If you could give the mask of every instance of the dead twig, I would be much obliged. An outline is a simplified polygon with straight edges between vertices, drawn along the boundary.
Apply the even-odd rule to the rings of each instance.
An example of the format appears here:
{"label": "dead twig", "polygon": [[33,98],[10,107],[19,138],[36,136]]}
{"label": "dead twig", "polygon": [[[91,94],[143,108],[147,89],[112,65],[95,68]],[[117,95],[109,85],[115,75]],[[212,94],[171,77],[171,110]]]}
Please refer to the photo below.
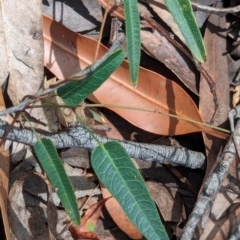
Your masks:
{"label": "dead twig", "polygon": [[226,188],[231,190],[237,194],[240,195],[240,191],[239,187],[234,184],[235,183],[230,183]]}
{"label": "dead twig", "polygon": [[[68,132],[57,134],[49,134],[38,132],[39,138],[46,138],[51,140],[56,148],[82,147],[91,150],[98,146],[98,142],[105,143],[112,140],[117,141],[123,146],[131,157],[144,160],[145,161],[151,161],[155,160],[161,163],[169,163],[176,164],[195,169],[196,168],[205,168],[205,157],[203,153],[192,151],[182,147],[164,146],[149,144],[137,143],[129,141],[124,141],[116,140],[101,136],[97,134],[93,133],[95,138],[81,125],[73,127],[69,127]],[[35,144],[37,140],[37,138],[31,130],[13,127],[8,134],[6,138],[8,140],[19,142],[31,146]],[[0,138],[2,137],[9,126],[8,122],[0,121]]]}
{"label": "dead twig", "polygon": [[[208,219],[211,207],[220,188],[222,183],[228,172],[230,166],[233,160],[236,153],[236,147],[234,146],[239,146],[240,142],[240,120],[238,120],[235,129],[232,134],[232,137],[230,137],[217,164],[215,168],[211,174],[207,179],[205,183],[202,191],[199,196],[194,208],[188,219],[187,223],[184,228],[182,234],[181,239],[183,240],[188,239],[192,239],[196,228],[199,223],[201,224],[201,228],[204,228],[207,219]],[[240,118],[240,107],[233,111],[236,111],[235,118]]]}
{"label": "dead twig", "polygon": [[222,16],[228,15],[226,14],[236,13],[240,12],[240,5],[234,7],[224,8],[218,8],[202,5],[197,3],[193,3],[192,1],[191,5],[192,3],[193,8],[200,11],[214,14]]}

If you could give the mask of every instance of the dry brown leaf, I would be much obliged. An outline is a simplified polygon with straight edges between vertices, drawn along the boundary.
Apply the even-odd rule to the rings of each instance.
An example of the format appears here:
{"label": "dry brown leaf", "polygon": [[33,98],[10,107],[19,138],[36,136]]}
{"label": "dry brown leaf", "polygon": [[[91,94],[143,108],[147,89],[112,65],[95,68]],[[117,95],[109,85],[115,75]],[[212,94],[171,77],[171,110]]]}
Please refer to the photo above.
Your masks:
{"label": "dry brown leaf", "polygon": [[[52,188],[47,178],[43,174],[34,172],[32,175],[28,172],[20,176],[13,184],[9,194],[9,216],[11,227],[11,239],[36,239],[40,240],[49,239],[57,239],[53,236],[58,236],[56,230],[58,215],[57,209],[53,202]],[[46,190],[45,185],[46,183],[47,187],[48,196],[44,199],[47,203],[47,209],[45,208],[45,204],[41,204],[37,198],[33,200],[26,196],[26,191],[25,186],[28,181],[28,177],[31,182],[35,183],[35,189],[37,185],[36,191],[42,190]],[[44,182],[43,189],[41,189],[42,185],[36,184],[36,180],[42,183]],[[46,221],[45,214],[47,214],[47,226]],[[29,194],[33,197],[35,194]]]}
{"label": "dry brown leaf", "polygon": [[[41,173],[35,172],[34,173],[34,177],[38,177],[45,182],[47,194],[47,207],[46,211],[47,215],[47,224],[49,236],[49,240],[55,240],[58,234],[56,230],[56,228],[58,221],[58,215],[57,208],[54,203],[53,198],[52,186],[46,176]],[[28,221],[29,225],[30,228],[34,239],[41,240],[41,236],[43,240],[47,238],[47,236],[43,234],[46,223],[42,218],[43,210],[42,206],[34,206],[34,203],[32,207],[28,206],[27,209],[31,214],[31,216]]]}
{"label": "dry brown leaf", "polygon": [[[0,152],[0,207],[3,221],[6,238],[8,240],[10,240],[10,230],[8,218],[7,209],[8,198],[9,184],[9,179],[10,159],[10,155],[9,150],[5,151],[4,152],[3,147],[1,147]],[[0,106],[4,108],[5,108],[5,103],[3,97],[2,90],[0,87]]]}
{"label": "dry brown leaf", "polygon": [[78,32],[88,31],[95,29],[101,25],[102,19],[102,11],[100,6],[97,1],[82,0],[80,1],[62,1],[48,0],[43,2],[43,13],[53,18],[57,21],[60,22],[73,31]]}
{"label": "dry brown leaf", "polygon": [[156,203],[160,211],[163,218],[165,222],[171,221],[176,223],[180,223],[185,221],[186,219],[186,214],[183,200],[180,195],[181,194],[177,193],[176,189],[168,188],[159,183],[151,181],[147,181],[147,185],[152,197]]}
{"label": "dry brown leaf", "polygon": [[105,198],[98,202],[94,204],[86,211],[84,215],[81,219],[81,223],[80,227],[83,232],[85,232],[89,231],[89,227],[90,228],[96,227],[98,219],[99,219],[102,209],[102,208],[105,204],[111,197],[107,198]]}
{"label": "dry brown leaf", "polygon": [[163,36],[156,31],[152,32],[144,30],[141,30],[141,37],[143,48],[148,54],[164,64],[167,67],[178,76],[178,77],[185,85],[187,87],[198,96],[198,91],[196,86],[196,82],[197,78],[196,69],[192,62],[182,53],[178,50]]}
{"label": "dry brown leaf", "polygon": [[[42,25],[42,1],[36,0],[31,1],[21,0],[16,7],[16,2],[12,0],[7,1],[1,1],[0,5],[0,28],[2,32],[0,39],[1,44],[1,66],[5,66],[3,73],[7,72],[9,76],[8,80],[7,89],[8,94],[11,100],[14,105],[18,104],[27,94],[35,94],[40,88],[43,78],[43,48]],[[36,118],[40,118],[46,120],[44,117],[44,109],[31,109],[31,115]],[[0,82],[1,86],[5,78],[2,78],[2,70],[1,68]],[[41,128],[43,124],[36,124],[35,127]]]}
{"label": "dry brown leaf", "polygon": [[[209,74],[212,78],[216,85],[216,92],[218,100],[219,108],[216,115],[214,125],[219,126],[226,127],[225,123],[227,119],[229,107],[229,90],[228,71],[228,67],[227,56],[223,54],[226,50],[226,31],[219,32],[219,28],[222,29],[226,29],[226,21],[225,17],[220,17],[216,15],[210,15],[209,20],[205,33],[204,41],[208,55],[205,63],[203,63],[203,67]],[[208,135],[208,134],[203,133],[203,136],[206,149],[207,159],[207,168],[203,182],[204,184],[207,177],[208,177],[216,163],[217,163],[218,157],[224,145],[224,141]],[[200,84],[200,111],[203,118],[205,122],[209,122],[211,118],[211,114],[213,114],[214,104],[212,96],[208,89],[208,85],[204,79],[201,79]],[[220,197],[221,201],[221,208],[219,208],[219,205],[213,206],[212,212],[211,214],[215,217],[225,211],[226,204],[229,206],[231,197],[226,193],[225,194],[225,189],[222,189],[224,192],[226,202],[225,205],[221,197],[221,193],[218,194],[217,199]],[[209,227],[208,222],[204,230],[205,232]],[[220,1],[218,7],[222,6]],[[219,202],[215,200],[214,205]]]}
{"label": "dry brown leaf", "polygon": [[[204,69],[208,72],[211,77],[216,84],[216,91],[218,100],[219,108],[216,115],[214,125],[218,126],[223,124],[227,119],[229,107],[229,89],[228,72],[228,68],[227,55],[224,54],[226,50],[226,31],[222,30],[219,34],[219,28],[226,29],[226,19],[223,17],[221,18],[215,15],[211,15],[209,19],[206,30],[204,40],[207,53],[208,53],[206,61],[202,65]],[[205,80],[202,77],[200,84],[200,111],[203,118],[206,122],[209,122],[214,112],[214,103],[212,95],[208,89],[208,86]]]}
{"label": "dry brown leaf", "polygon": [[94,204],[86,211],[84,215],[81,219],[81,225],[79,226],[74,225],[76,224],[72,224],[69,229],[74,239],[80,239],[85,238],[85,235],[89,236],[91,233],[91,239],[98,239],[97,235],[94,232],[102,210],[102,208],[104,205],[109,199],[110,198],[106,198]]}
{"label": "dry brown leaf", "polygon": [[216,220],[208,219],[208,221],[204,230],[205,230],[203,234],[200,239],[201,240],[210,239],[225,240],[230,238],[237,226],[238,227],[240,223],[240,203],[236,203],[231,206],[227,215],[217,221]]}
{"label": "dry brown leaf", "polygon": [[[42,27],[42,16],[41,18],[42,1],[36,0],[31,1],[21,0],[16,7],[16,2],[12,0],[8,1],[1,1],[1,10],[0,27],[3,31],[5,51],[0,53],[2,57],[8,64],[4,63],[5,69],[9,74],[8,93],[13,104],[18,104],[26,94],[34,94],[39,89],[43,76],[43,50]],[[0,79],[0,83],[2,86],[2,82]]]}
{"label": "dry brown leaf", "polygon": [[0,59],[0,87],[6,81],[8,74],[8,64],[7,49],[5,35],[3,25],[3,17],[2,6],[0,3],[0,52],[2,57]]}
{"label": "dry brown leaf", "polygon": [[31,239],[32,237],[31,229],[30,229],[28,221],[30,217],[30,215],[26,207],[24,198],[23,193],[23,187],[24,179],[30,174],[28,173],[23,175],[16,181],[15,181],[9,193],[9,206],[8,210],[10,226],[11,230],[11,239],[15,240],[22,239]]}
{"label": "dry brown leaf", "polygon": [[87,178],[84,174],[83,170],[82,169],[74,168],[65,163],[64,162],[64,167],[67,174],[71,180],[73,186],[75,191],[75,195],[77,199],[80,198],[84,197],[91,194],[94,189],[94,195],[101,194],[101,192],[99,188],[96,189],[96,184],[88,179]]}
{"label": "dry brown leaf", "polygon": [[[142,235],[132,222],[129,219],[121,207],[116,199],[112,197],[105,203],[106,208],[114,221],[120,229],[124,232],[132,239],[141,239],[142,237]],[[110,197],[112,196],[108,190],[102,185],[101,188],[103,197],[106,198]]]}
{"label": "dry brown leaf", "polygon": [[75,167],[85,169],[89,166],[89,153],[87,149],[83,148],[69,148],[69,149],[61,151],[60,154],[61,159],[69,165]]}
{"label": "dry brown leaf", "polygon": [[[104,104],[115,104],[140,108],[149,109],[155,112],[134,111],[121,108],[109,108],[133,124],[145,130],[156,134],[169,135],[174,135],[183,134],[200,131],[204,131],[222,138],[226,138],[227,136],[214,130],[182,120],[175,119],[163,114],[155,114],[161,112],[166,114],[169,113],[184,117],[201,122],[202,120],[197,108],[193,101],[182,88],[172,81],[160,75],[146,69],[140,67],[138,89],[134,89],[130,83],[128,62],[124,61],[122,64],[102,86],[91,95],[89,97],[92,101]],[[45,50],[44,58],[45,66],[56,75],[59,79],[65,79],[78,72],[92,63],[97,43],[95,40],[79,35],[69,30],[63,26],[57,23],[47,16],[43,16],[44,28],[44,42]],[[99,51],[99,57],[104,55],[107,50],[102,44]]]}

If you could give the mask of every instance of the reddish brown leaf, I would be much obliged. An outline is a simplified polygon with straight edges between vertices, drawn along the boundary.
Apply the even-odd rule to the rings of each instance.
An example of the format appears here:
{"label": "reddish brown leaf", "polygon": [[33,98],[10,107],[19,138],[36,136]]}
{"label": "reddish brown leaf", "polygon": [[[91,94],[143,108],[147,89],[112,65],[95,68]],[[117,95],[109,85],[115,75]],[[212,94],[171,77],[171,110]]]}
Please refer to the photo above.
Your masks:
{"label": "reddish brown leaf", "polygon": [[[0,208],[2,216],[2,220],[3,220],[5,234],[7,239],[10,240],[10,231],[7,208],[8,199],[9,183],[9,177],[10,161],[10,157],[9,150],[4,151],[4,147],[0,147],[0,160],[1,158],[0,165]],[[5,110],[5,104],[3,96],[2,89],[0,89],[0,106],[1,110]]]}
{"label": "reddish brown leaf", "polygon": [[[132,222],[129,219],[121,207],[116,199],[112,197],[107,201],[105,205],[109,213],[119,228],[124,232],[132,239],[141,239],[142,237],[142,235]],[[102,194],[104,198],[111,196],[111,193],[108,191],[109,190],[102,185],[101,186]]]}
{"label": "reddish brown leaf", "polygon": [[[101,213],[102,208],[103,206],[110,197],[108,198],[106,198],[94,204],[86,211],[84,215],[81,219],[81,225],[80,227],[83,233],[84,232],[91,231],[91,232],[95,230],[96,225]],[[89,229],[90,228],[92,229]]]}
{"label": "reddish brown leaf", "polygon": [[110,197],[108,198],[106,198],[94,204],[86,211],[84,215],[81,219],[81,225],[79,226],[77,226],[73,224],[70,226],[69,230],[71,233],[73,238],[76,239],[84,239],[82,238],[89,239],[94,239],[98,240],[98,238],[96,234],[92,232],[95,230],[97,222],[100,216],[102,207]]}
{"label": "reddish brown leaf", "polygon": [[73,224],[73,225],[70,226],[69,230],[71,233],[73,239],[86,239],[99,240],[99,238],[97,237],[95,233],[89,232],[81,232],[80,227]]}
{"label": "reddish brown leaf", "polygon": [[[134,89],[130,83],[128,62],[124,61],[123,63],[105,83],[88,98],[95,102],[105,104],[115,104],[147,109],[147,112],[138,110],[139,111],[108,107],[133,124],[145,130],[156,134],[167,135],[177,135],[200,131],[208,132],[208,133],[219,137],[226,138],[226,135],[213,130],[187,121],[169,117],[165,114],[173,114],[200,122],[203,122],[197,108],[193,101],[183,89],[174,82],[160,75],[146,69],[140,67],[138,89]],[[45,65],[50,70],[60,79],[65,79],[91,64],[94,57],[97,41],[92,39],[76,34],[48,17],[43,16],[44,30],[43,29],[45,49],[44,59]],[[99,57],[106,53],[107,50],[102,44],[99,51]],[[160,112],[164,114],[156,114]]]}

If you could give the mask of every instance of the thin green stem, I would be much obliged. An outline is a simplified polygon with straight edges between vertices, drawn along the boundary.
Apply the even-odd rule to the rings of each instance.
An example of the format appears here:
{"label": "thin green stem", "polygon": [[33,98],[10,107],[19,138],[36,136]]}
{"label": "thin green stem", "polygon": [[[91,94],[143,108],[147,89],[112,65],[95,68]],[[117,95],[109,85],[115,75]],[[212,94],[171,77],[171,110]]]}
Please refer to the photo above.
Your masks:
{"label": "thin green stem", "polygon": [[[183,117],[168,113],[164,113],[162,112],[158,109],[152,109],[142,108],[134,106],[128,106],[112,104],[84,104],[84,107],[92,108],[93,107],[115,108],[119,108],[133,110],[148,112],[150,112],[165,115],[170,117],[175,118],[189,122],[194,124],[203,126],[220,131],[227,134],[230,134],[230,131],[226,129],[221,128],[216,126],[210,125],[206,123],[199,122],[185,117]],[[30,107],[32,108],[39,107],[39,108],[43,107],[50,108],[55,108],[59,107],[66,108],[71,108],[71,107],[64,105],[52,106],[54,105],[49,105],[43,104],[45,105],[37,105]]]}
{"label": "thin green stem", "polygon": [[33,127],[31,122],[29,120],[24,114],[23,116],[28,123],[29,123],[30,127],[32,130],[34,134],[38,140],[38,141],[41,140],[41,139],[39,135],[36,131],[34,127]]}
{"label": "thin green stem", "polygon": [[199,122],[188,118],[183,117],[168,113],[164,113],[162,112],[158,109],[153,109],[155,110],[149,109],[136,107],[119,105],[105,104],[85,104],[85,107],[89,107],[87,108],[94,107],[100,107],[117,108],[121,108],[125,109],[142,111],[149,112],[157,113],[168,116],[170,117],[180,119],[189,122],[199,125],[200,125],[217,130],[225,133],[230,134],[230,131],[226,129],[221,128],[216,126],[210,125],[206,123]]}

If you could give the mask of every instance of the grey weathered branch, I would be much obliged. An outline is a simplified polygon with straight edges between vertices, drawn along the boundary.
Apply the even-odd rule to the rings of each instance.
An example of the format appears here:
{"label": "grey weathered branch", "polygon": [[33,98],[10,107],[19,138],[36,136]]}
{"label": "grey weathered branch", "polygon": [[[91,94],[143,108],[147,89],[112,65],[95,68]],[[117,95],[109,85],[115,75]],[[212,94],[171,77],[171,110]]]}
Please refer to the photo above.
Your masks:
{"label": "grey weathered branch", "polygon": [[[193,9],[198,10],[204,12],[210,13],[222,16],[224,16],[228,14],[236,13],[240,12],[240,5],[234,7],[224,8],[219,8],[203,5],[195,2],[191,2]],[[143,0],[143,1],[148,3],[150,1],[148,0]]]}
{"label": "grey weathered branch", "polygon": [[[188,219],[187,223],[184,228],[182,234],[181,239],[183,240],[188,239],[192,239],[196,228],[200,221],[201,224],[201,228],[204,228],[206,220],[209,216],[210,210],[223,181],[227,174],[236,153],[236,146],[240,144],[240,120],[238,120],[234,131],[231,138],[230,137],[217,164],[213,171],[207,179],[205,183],[202,191],[199,196],[194,208]],[[235,117],[239,117],[236,112]]]}
{"label": "grey weathered branch", "polygon": [[236,240],[240,239],[240,226],[238,226],[235,230],[234,232],[229,239],[230,240]]}
{"label": "grey weathered branch", "polygon": [[[195,169],[196,168],[205,168],[205,156],[201,153],[189,150],[185,148],[181,147],[163,146],[160,145],[137,143],[129,141],[125,141],[115,140],[121,143],[131,157],[148,161],[156,160],[160,163],[169,163],[176,164]],[[50,139],[57,148],[80,147],[86,148],[90,150],[98,146],[98,141],[104,143],[114,140],[99,135],[94,133],[90,134],[82,125],[79,125],[74,127],[70,127],[68,133],[52,134],[38,133],[39,137],[44,138]],[[14,127],[8,134],[7,139],[10,140],[26,144],[32,146],[37,140],[37,138],[31,130],[16,128],[18,127]],[[0,138],[3,136],[9,124],[3,121],[0,121]],[[95,138],[91,135],[94,134]]]}
{"label": "grey weathered branch", "polygon": [[233,13],[237,13],[240,12],[240,5],[234,7],[224,8],[219,8],[211,7],[191,2],[193,3],[191,3],[194,9],[205,12],[214,14],[218,15],[223,16],[227,14]]}
{"label": "grey weathered branch", "polygon": [[[203,154],[189,150],[185,148],[177,148],[173,147],[148,144],[136,143],[128,141],[119,141],[125,148],[131,157],[141,159],[147,161],[155,160],[161,163],[169,163],[182,165],[191,168],[205,168],[205,158]],[[95,134],[96,139],[92,137],[92,135],[81,126],[77,126],[75,127],[69,128],[69,132],[65,133],[50,135],[39,133],[39,137],[51,139],[53,143],[57,148],[78,147],[83,147],[91,150],[99,144],[96,140],[103,143],[113,140],[102,136]],[[13,127],[6,139],[30,145],[32,145],[38,140],[31,130],[23,129]],[[2,116],[23,110],[27,105],[33,102],[35,98],[46,95],[67,83],[65,82],[49,89],[40,89],[31,99],[31,96],[25,99],[18,105],[0,112],[0,116]],[[115,42],[105,55],[101,59],[79,73],[73,76],[73,78],[78,78],[84,76],[98,67],[102,62],[106,60],[109,55],[118,48],[121,40]],[[6,122],[0,121],[0,138],[3,136],[8,126]]]}

